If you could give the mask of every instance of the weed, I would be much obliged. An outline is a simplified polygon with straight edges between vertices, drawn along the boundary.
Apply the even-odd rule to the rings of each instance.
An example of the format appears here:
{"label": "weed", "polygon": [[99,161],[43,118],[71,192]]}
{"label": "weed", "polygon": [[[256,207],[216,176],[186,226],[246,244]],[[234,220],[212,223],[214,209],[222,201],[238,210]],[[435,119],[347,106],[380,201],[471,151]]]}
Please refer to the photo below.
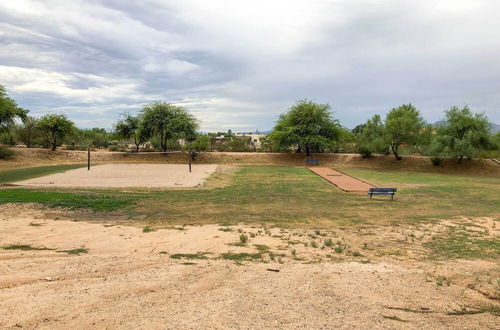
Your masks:
{"label": "weed", "polygon": [[222,228],[217,229],[220,231],[227,232],[231,232],[234,230],[228,227],[224,227]]}
{"label": "weed", "polygon": [[196,265],[196,263],[194,262],[183,262],[180,264],[185,265]]}
{"label": "weed", "polygon": [[83,253],[88,253],[88,249],[84,248],[77,248],[75,249],[67,250],[63,250],[57,251],[55,252],[66,253],[70,255],[79,255]]}
{"label": "weed", "polygon": [[402,319],[397,316],[393,316],[381,315],[385,318],[388,319],[395,320],[403,322],[407,322],[407,321]]}
{"label": "weed", "polygon": [[317,242],[313,240],[310,244],[311,244],[311,247],[316,248],[318,248],[318,246]]}
{"label": "weed", "polygon": [[343,252],[343,248],[339,245],[337,245],[334,249],[335,252],[337,253],[341,253]]}
{"label": "weed", "polygon": [[188,260],[195,259],[199,259],[204,260],[208,259],[206,256],[207,253],[201,253],[199,252],[195,254],[176,254],[170,255],[170,258],[175,259],[190,259]]}
{"label": "weed", "polygon": [[448,315],[468,315],[473,314],[490,313],[496,316],[500,316],[500,306],[490,305],[484,305],[482,306],[472,307],[466,308],[468,307],[462,307],[462,309],[446,313]]}
{"label": "weed", "polygon": [[261,244],[254,244],[254,245],[260,253],[267,253],[269,250],[270,249],[269,246]]}
{"label": "weed", "polygon": [[165,251],[160,251],[159,254],[163,254],[161,255],[166,254],[168,253]]}
{"label": "weed", "polygon": [[327,247],[332,247],[333,245],[333,240],[331,238],[327,238],[329,239],[324,240],[324,245]]}
{"label": "weed", "polygon": [[34,223],[32,222],[28,225],[31,226],[42,226],[42,224],[40,223]]}
{"label": "weed", "polygon": [[2,246],[2,249],[7,250],[20,250],[24,251],[39,250],[54,250],[49,248],[43,247],[34,247],[30,245],[18,244],[9,244],[11,245],[6,245]]}
{"label": "weed", "polygon": [[283,262],[285,262],[283,258],[279,257],[278,258],[278,263],[283,264],[285,263]]}
{"label": "weed", "polygon": [[223,253],[220,255],[222,259],[226,260],[239,261],[252,261],[261,260],[263,256],[259,253],[252,254],[248,253],[236,253],[226,252],[228,253]]}
{"label": "weed", "polygon": [[239,237],[239,239],[242,244],[246,244],[248,240],[248,236],[244,234],[241,234]]}
{"label": "weed", "polygon": [[294,256],[296,256],[296,251],[297,250],[293,249],[291,251],[292,256],[296,257]]}
{"label": "weed", "polygon": [[243,233],[243,229],[240,228],[236,231],[238,231],[238,233]]}
{"label": "weed", "polygon": [[147,226],[145,227],[144,227],[142,231],[145,233],[152,232],[156,231],[157,230],[151,227]]}
{"label": "weed", "polygon": [[255,236],[256,238],[256,234],[253,232],[251,232],[250,235],[250,237],[254,238]]}

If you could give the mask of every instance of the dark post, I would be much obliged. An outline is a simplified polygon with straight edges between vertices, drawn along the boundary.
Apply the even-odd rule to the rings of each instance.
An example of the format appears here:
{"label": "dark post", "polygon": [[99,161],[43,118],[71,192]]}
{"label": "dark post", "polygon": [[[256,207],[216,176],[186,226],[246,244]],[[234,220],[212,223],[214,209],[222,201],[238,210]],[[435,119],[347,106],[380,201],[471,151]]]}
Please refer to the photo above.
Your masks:
{"label": "dark post", "polygon": [[88,148],[88,170],[90,170],[90,145]]}
{"label": "dark post", "polygon": [[189,162],[189,171],[191,174],[191,167],[192,163],[191,165],[191,159]]}

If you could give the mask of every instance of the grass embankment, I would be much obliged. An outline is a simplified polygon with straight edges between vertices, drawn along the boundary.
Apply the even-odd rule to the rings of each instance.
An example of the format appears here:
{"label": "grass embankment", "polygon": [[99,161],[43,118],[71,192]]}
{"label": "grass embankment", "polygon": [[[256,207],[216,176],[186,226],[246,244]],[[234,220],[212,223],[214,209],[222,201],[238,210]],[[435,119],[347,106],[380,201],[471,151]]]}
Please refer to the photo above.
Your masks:
{"label": "grass embankment", "polygon": [[64,165],[58,165],[44,166],[25,168],[10,170],[0,171],[0,184],[12,183],[15,182],[43,176],[62,172],[87,166],[86,164],[66,164]]}

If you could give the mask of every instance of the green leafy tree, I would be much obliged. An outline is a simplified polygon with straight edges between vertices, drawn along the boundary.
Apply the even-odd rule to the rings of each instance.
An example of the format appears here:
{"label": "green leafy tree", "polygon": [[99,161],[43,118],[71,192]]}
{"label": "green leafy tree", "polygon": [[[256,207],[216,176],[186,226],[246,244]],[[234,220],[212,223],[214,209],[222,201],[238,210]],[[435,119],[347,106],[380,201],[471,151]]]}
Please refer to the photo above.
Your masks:
{"label": "green leafy tree", "polygon": [[22,125],[16,130],[16,134],[19,138],[28,148],[32,147],[35,140],[40,137],[40,132],[38,126],[38,119],[31,116],[27,116]]}
{"label": "green leafy tree", "polygon": [[388,145],[384,136],[385,132],[384,131],[385,129],[381,119],[380,115],[376,114],[371,118],[364,124],[362,124],[361,130],[356,137],[357,152],[365,158],[370,157],[372,153],[386,152],[388,149]]}
{"label": "green leafy tree", "polygon": [[47,114],[40,118],[38,123],[38,127],[41,131],[45,133],[51,145],[51,150],[55,151],[58,145],[60,145],[65,137],[72,133],[75,129],[74,123],[68,119],[65,115],[61,114]]}
{"label": "green leafy tree", "polygon": [[411,104],[405,104],[391,110],[387,115],[385,121],[385,135],[392,152],[397,160],[401,159],[399,152],[401,145],[404,144],[409,146],[418,144],[422,131],[425,126],[425,124],[418,110]]}
{"label": "green leafy tree", "polygon": [[197,152],[202,152],[210,150],[210,137],[206,135],[203,135],[199,134],[201,135],[197,135],[196,139],[189,145],[189,149],[193,150]]}
{"label": "green leafy tree", "polygon": [[162,150],[167,152],[168,140],[175,139],[179,139],[183,138],[191,141],[196,135],[196,131],[198,127],[198,120],[184,108],[165,102],[153,102],[142,109],[141,113],[144,133],[147,138],[157,136]]}
{"label": "green leafy tree", "polygon": [[0,131],[7,130],[14,125],[15,118],[21,119],[23,121],[27,119],[27,115],[28,111],[18,107],[17,103],[7,95],[6,90],[1,84],[0,87]]}
{"label": "green leafy tree", "polygon": [[338,138],[340,125],[337,120],[333,119],[329,104],[318,104],[306,99],[297,102],[288,112],[281,115],[280,116],[273,130],[269,135],[273,145],[278,151],[287,151],[294,150],[297,152],[305,151],[308,156],[313,152],[321,152],[334,146],[334,141]]}
{"label": "green leafy tree", "polygon": [[490,128],[487,117],[483,114],[473,114],[467,106],[460,108],[454,106],[446,112],[445,124],[437,128],[437,133],[433,140],[432,145],[433,154],[449,156],[458,158],[458,162],[461,163],[464,157],[471,158],[477,155],[480,151],[488,149],[491,145],[490,136]]}
{"label": "green leafy tree", "polygon": [[124,139],[132,139],[136,147],[136,152],[139,152],[140,145],[147,141],[147,137],[143,128],[140,116],[135,116],[128,114],[120,120],[115,123],[115,131],[117,135]]}

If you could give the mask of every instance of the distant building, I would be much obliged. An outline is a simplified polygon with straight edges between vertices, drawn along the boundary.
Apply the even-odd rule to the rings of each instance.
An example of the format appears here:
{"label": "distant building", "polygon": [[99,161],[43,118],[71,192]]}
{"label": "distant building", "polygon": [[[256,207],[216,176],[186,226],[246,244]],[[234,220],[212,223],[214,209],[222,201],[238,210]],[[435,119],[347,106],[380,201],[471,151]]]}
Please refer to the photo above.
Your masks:
{"label": "distant building", "polygon": [[260,148],[262,144],[261,139],[266,136],[266,134],[262,134],[257,132],[255,133],[236,133],[235,136],[237,137],[244,138],[248,138],[248,145],[251,147],[256,149]]}

